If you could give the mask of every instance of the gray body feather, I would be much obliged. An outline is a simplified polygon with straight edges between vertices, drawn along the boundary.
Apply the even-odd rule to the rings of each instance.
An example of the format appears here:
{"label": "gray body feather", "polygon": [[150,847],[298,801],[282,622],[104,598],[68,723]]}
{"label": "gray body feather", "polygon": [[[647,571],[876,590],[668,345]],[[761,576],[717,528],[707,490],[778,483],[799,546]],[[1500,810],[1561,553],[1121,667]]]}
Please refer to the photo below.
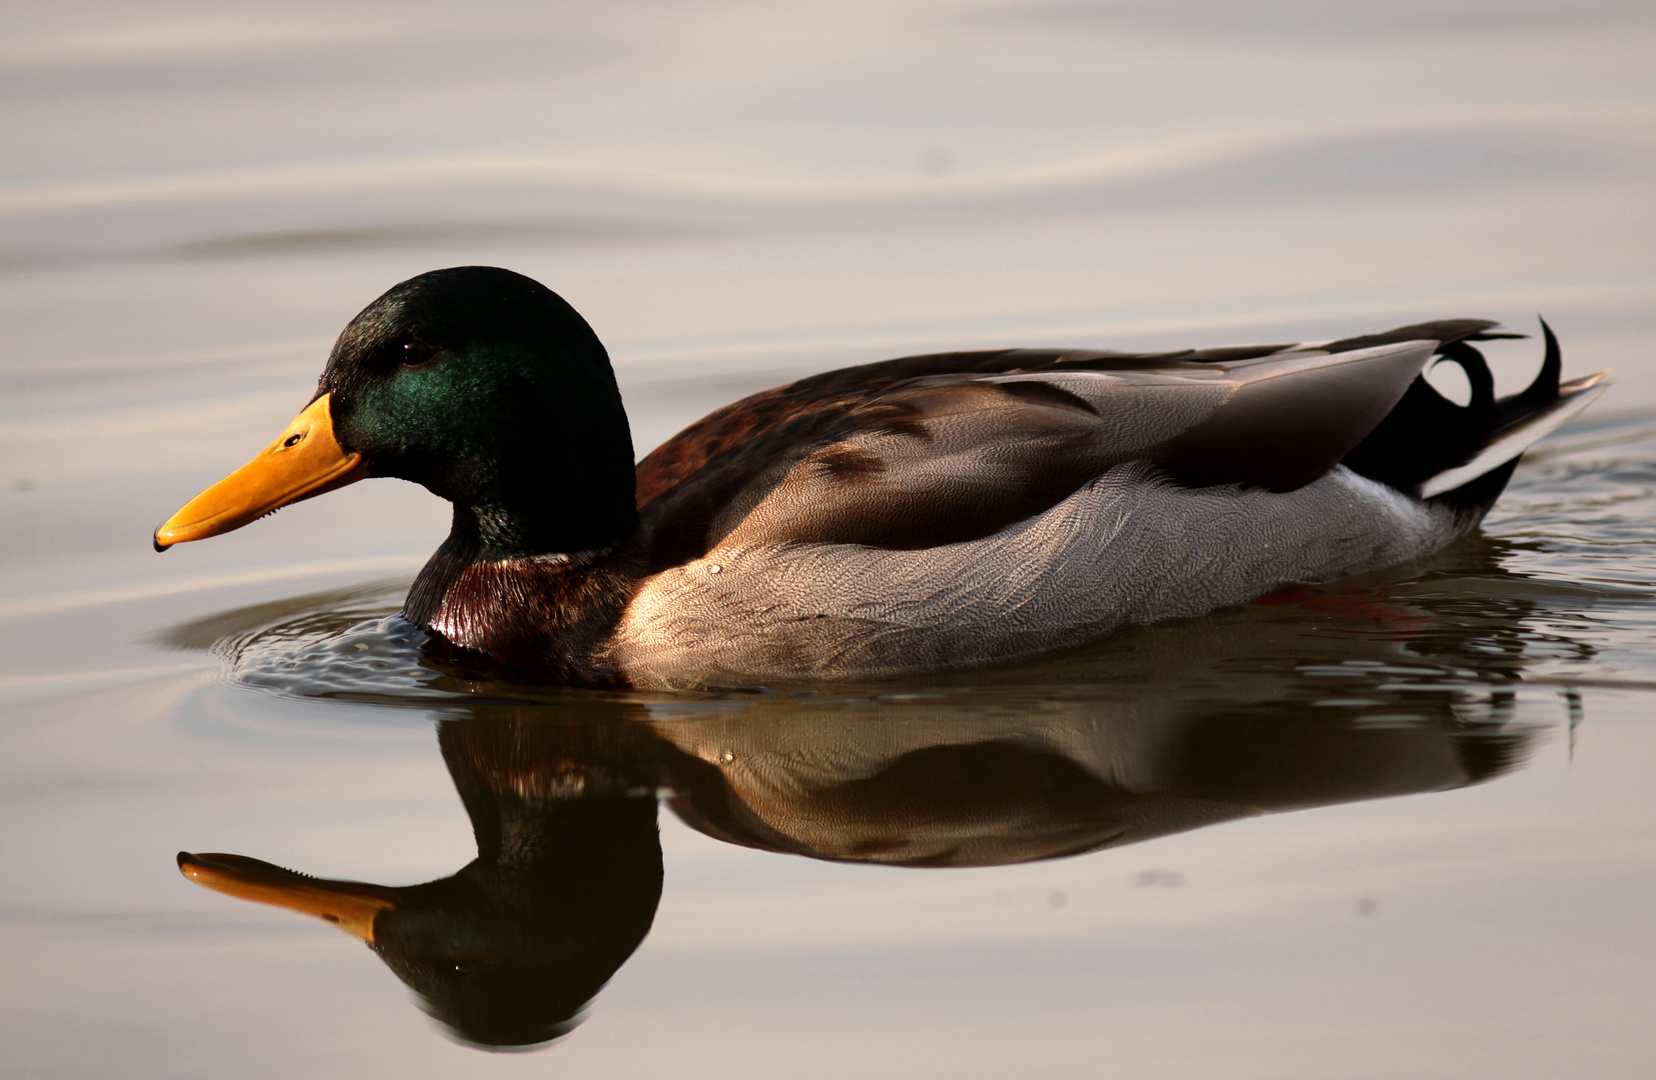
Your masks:
{"label": "gray body feather", "polygon": [[863,678],[1016,659],[1083,642],[1127,625],[1195,615],[1249,600],[1285,583],[1324,581],[1430,554],[1476,522],[1450,507],[1423,503],[1338,467],[1321,479],[1289,494],[1224,486],[1191,490],[1168,483],[1140,462],[1115,467],[1045,513],[980,540],[916,550],[889,550],[858,545],[804,544],[729,546],[648,579],[629,605],[612,643],[614,655],[637,685],[668,686],[760,681]]}

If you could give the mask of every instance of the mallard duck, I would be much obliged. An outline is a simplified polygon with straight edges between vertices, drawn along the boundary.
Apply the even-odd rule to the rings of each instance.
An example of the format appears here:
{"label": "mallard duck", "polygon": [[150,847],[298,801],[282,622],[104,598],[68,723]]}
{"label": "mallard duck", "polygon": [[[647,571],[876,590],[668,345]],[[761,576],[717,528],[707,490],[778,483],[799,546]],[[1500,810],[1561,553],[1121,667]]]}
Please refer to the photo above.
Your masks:
{"label": "mallard duck", "polygon": [[[674,687],[871,678],[1008,661],[1082,643],[1129,625],[1204,614],[1294,583],[1327,581],[1428,555],[1475,527],[1504,487],[1521,452],[1601,393],[1604,373],[1560,384],[1560,350],[1549,328],[1542,371],[1525,391],[1497,400],[1487,365],[1470,343],[1504,336],[1487,320],[1444,320],[1344,340],[1135,354],[1077,349],[1002,349],[908,357],[827,372],[740,400],[701,419],[636,463],[620,394],[604,346],[575,309],[541,283],[502,268],[458,267],[426,273],[395,286],[356,316],[337,340],[310,405],[255,459],[193,499],[154,533],[157,550],[233,530],[290,503],[375,475],[413,480],[454,504],[452,531],[410,588],[403,614],[454,655],[539,679],[594,686]],[[1466,406],[1452,404],[1421,377],[1435,356],[1462,366],[1473,390]]]}

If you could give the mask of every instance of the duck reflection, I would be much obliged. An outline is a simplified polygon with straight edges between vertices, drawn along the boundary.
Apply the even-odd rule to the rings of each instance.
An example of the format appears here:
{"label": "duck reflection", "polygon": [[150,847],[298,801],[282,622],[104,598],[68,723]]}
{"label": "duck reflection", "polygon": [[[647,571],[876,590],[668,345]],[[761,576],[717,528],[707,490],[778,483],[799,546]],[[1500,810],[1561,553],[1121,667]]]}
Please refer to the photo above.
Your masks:
{"label": "duck reflection", "polygon": [[652,770],[647,760],[613,745],[632,736],[631,730],[600,721],[574,725],[481,717],[439,724],[439,743],[458,793],[471,819],[479,856],[451,876],[404,888],[313,878],[240,855],[179,853],[179,867],[193,881],[238,897],[282,906],[324,919],[364,941],[421,999],[428,1011],[462,1041],[489,1047],[529,1046],[555,1039],[575,1026],[579,1012],[646,937],[659,902],[663,874],[655,785],[630,770]]}
{"label": "duck reflection", "polygon": [[1522,762],[1531,731],[1508,724],[1510,701],[1485,704],[1480,720],[1463,720],[1448,700],[1425,715],[1415,702],[1412,717],[1288,703],[1214,712],[1187,722],[1134,723],[1099,704],[1055,710],[1045,717],[1002,718],[879,704],[836,708],[832,715],[777,717],[777,710],[651,726],[667,747],[669,806],[686,823],[708,835],[746,846],[831,860],[919,867],[992,866],[1076,855],[1261,813],[1460,787],[1496,776]]}
{"label": "duck reflection", "polygon": [[658,790],[681,819],[711,837],[748,847],[838,861],[922,867],[999,865],[1075,855],[1259,813],[1465,786],[1497,775],[1522,761],[1529,733],[1510,724],[1510,701],[1485,701],[1477,717],[1446,693],[1432,703],[1412,702],[1410,719],[1366,709],[1282,703],[1211,712],[1184,723],[1153,721],[1103,702],[1049,702],[1033,716],[959,702],[861,702],[762,701],[712,716],[674,716],[675,708],[599,700],[571,702],[562,707],[479,705],[471,716],[438,724],[439,745],[474,829],[479,856],[450,877],[405,888],[317,879],[239,855],[180,854],[184,875],[213,889],[321,917],[363,940],[457,1038],[481,1046],[516,1047],[548,1042],[570,1031],[584,1007],[648,934],[661,893],[663,869],[656,819]]}
{"label": "duck reflection", "polygon": [[658,800],[693,828],[729,844],[820,859],[910,867],[990,866],[1066,857],[1264,813],[1462,787],[1495,777],[1523,763],[1536,728],[1519,721],[1515,691],[1533,660],[1592,652],[1561,634],[1559,609],[1589,606],[1591,597],[1501,572],[1499,544],[1473,539],[1430,564],[1284,595],[1205,619],[1137,631],[1072,654],[995,672],[958,674],[906,685],[648,698],[586,694],[478,681],[414,658],[406,624],[369,618],[375,597],[357,592],[228,614],[172,632],[173,644],[224,651],[243,683],[299,694],[443,708],[437,741],[475,832],[479,856],[452,876],[407,888],[315,879],[240,855],[180,855],[184,874],[206,887],[322,917],[365,941],[457,1038],[486,1047],[526,1047],[558,1039],[648,934],[663,886]]}

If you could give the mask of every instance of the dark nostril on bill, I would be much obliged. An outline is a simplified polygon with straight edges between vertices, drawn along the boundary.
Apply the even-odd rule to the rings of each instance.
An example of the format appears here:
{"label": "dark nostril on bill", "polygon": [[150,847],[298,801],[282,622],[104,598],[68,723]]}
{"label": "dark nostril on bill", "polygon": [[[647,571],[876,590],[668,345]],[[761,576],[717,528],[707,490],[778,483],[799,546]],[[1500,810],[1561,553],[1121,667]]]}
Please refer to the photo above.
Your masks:
{"label": "dark nostril on bill", "polygon": [[292,447],[298,444],[304,438],[303,434],[294,434],[283,441],[283,447]]}

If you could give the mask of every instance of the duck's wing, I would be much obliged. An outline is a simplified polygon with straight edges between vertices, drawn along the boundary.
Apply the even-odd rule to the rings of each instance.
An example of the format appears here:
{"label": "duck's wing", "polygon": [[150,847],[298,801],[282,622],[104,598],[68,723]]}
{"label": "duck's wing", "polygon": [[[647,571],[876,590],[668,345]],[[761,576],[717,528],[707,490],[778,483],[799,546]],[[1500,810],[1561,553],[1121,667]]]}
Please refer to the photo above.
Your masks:
{"label": "duck's wing", "polygon": [[[1340,351],[1278,346],[1151,357],[1027,350],[913,359],[905,376],[868,388],[866,371],[834,372],[808,397],[798,383],[734,406],[736,413],[703,421],[704,441],[720,444],[688,477],[648,501],[643,514],[655,537],[652,570],[701,556],[720,544],[845,543],[908,549],[979,539],[1050,508],[1102,472],[1125,461],[1146,459],[1173,483],[1194,487],[1235,483],[1287,492],[1311,482],[1331,469],[1387,415],[1440,344],[1427,338]],[[667,465],[708,449],[667,444]],[[926,371],[946,363],[978,370]],[[656,471],[648,458],[640,474]]]}
{"label": "duck's wing", "polygon": [[910,380],[947,375],[996,375],[1080,370],[1114,372],[1136,371],[1170,373],[1197,370],[1206,364],[1243,362],[1291,351],[1346,352],[1409,341],[1432,340],[1446,346],[1455,342],[1525,336],[1491,331],[1494,321],[1474,319],[1455,319],[1411,325],[1382,333],[1327,342],[1261,344],[1147,353],[1070,349],[1004,349],[930,354],[900,358],[829,371],[747,397],[710,413],[658,447],[641,461],[637,470],[637,500],[642,508],[727,454],[763,457],[814,436],[831,423],[834,410],[851,408]]}
{"label": "duck's wing", "polygon": [[[921,378],[949,375],[989,375],[1072,368],[1095,370],[1172,370],[1197,364],[1209,356],[1190,350],[1171,353],[1129,353],[1089,350],[1031,349],[999,349],[906,357],[829,371],[747,397],[710,413],[655,449],[638,464],[637,499],[642,508],[731,454],[749,458],[816,437],[836,423],[836,416],[900,385]],[[1268,345],[1249,347],[1248,355],[1266,355],[1290,346]]]}

